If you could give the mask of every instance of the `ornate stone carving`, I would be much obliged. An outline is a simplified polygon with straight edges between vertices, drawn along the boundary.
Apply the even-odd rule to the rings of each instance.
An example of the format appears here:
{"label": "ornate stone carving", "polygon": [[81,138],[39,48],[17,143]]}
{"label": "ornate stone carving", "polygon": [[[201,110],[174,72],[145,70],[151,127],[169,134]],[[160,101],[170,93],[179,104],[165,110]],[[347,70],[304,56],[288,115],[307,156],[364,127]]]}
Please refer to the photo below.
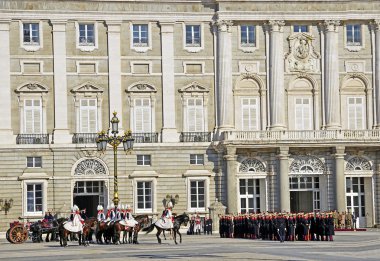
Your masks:
{"label": "ornate stone carving", "polygon": [[129,86],[126,91],[129,92],[157,92],[156,88],[151,84],[149,83],[142,82],[138,82]]}
{"label": "ornate stone carving", "polygon": [[288,37],[289,45],[289,53],[285,56],[286,62],[286,68],[287,72],[319,72],[320,68],[320,61],[319,63],[320,55],[315,50],[312,44],[314,37],[308,34],[304,33],[297,33]]}
{"label": "ornate stone carving", "polygon": [[328,32],[337,32],[338,30],[338,26],[340,25],[340,21],[338,20],[325,20],[323,24],[324,28],[325,31]]}
{"label": "ornate stone carving", "polygon": [[362,157],[352,157],[346,164],[346,171],[368,171],[373,170],[369,161]]}
{"label": "ornate stone carving", "polygon": [[73,93],[103,93],[103,88],[98,87],[94,84],[90,82],[86,82],[82,84],[73,88],[71,91]]}
{"label": "ornate stone carving", "polygon": [[270,20],[267,25],[269,26],[269,30],[275,32],[283,32],[283,26],[285,25],[285,21],[283,20]]}
{"label": "ornate stone carving", "polygon": [[240,165],[239,168],[239,172],[244,173],[252,173],[265,172],[265,168],[264,164],[260,161],[256,159],[252,158],[247,158],[249,159],[245,159]]}
{"label": "ornate stone carving", "polygon": [[23,85],[19,87],[14,91],[17,93],[46,93],[48,92],[48,88],[39,83],[33,82],[35,83],[28,83]]}
{"label": "ornate stone carving", "polygon": [[291,174],[323,174],[325,170],[325,167],[322,161],[318,158],[314,156],[297,156],[297,158],[296,156],[291,164],[290,163],[289,172]]}
{"label": "ornate stone carving", "polygon": [[231,21],[221,20],[217,20],[215,23],[215,24],[220,32],[230,32],[231,27],[233,24],[233,22]]}
{"label": "ornate stone carving", "polygon": [[103,164],[99,161],[95,159],[86,159],[82,161],[76,166],[74,173],[74,175],[80,176],[95,175],[106,175],[107,173],[105,168]]}
{"label": "ornate stone carving", "polygon": [[195,81],[191,83],[180,89],[179,92],[209,92],[209,89],[206,87]]}
{"label": "ornate stone carving", "polygon": [[376,19],[372,22],[371,23],[372,27],[374,31],[380,31],[380,19]]}

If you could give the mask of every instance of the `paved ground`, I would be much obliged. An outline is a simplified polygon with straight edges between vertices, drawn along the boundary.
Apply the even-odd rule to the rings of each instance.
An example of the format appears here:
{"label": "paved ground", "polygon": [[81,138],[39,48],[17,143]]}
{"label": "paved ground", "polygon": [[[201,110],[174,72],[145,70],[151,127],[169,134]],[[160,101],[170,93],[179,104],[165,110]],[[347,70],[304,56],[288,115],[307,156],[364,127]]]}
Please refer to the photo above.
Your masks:
{"label": "paved ground", "polygon": [[44,243],[31,243],[29,239],[25,244],[15,245],[7,242],[4,237],[0,238],[0,260],[48,260],[52,261],[61,260],[343,260],[380,260],[380,231],[374,231],[366,232],[337,232],[334,242],[287,242],[283,243],[258,240],[236,239],[222,239],[217,236],[190,236],[184,235],[182,244],[177,245],[171,240],[163,241],[162,245],[157,244],[156,238],[152,235],[140,235],[140,245],[92,245],[88,247],[79,246],[70,241],[67,248],[60,247],[58,242]]}

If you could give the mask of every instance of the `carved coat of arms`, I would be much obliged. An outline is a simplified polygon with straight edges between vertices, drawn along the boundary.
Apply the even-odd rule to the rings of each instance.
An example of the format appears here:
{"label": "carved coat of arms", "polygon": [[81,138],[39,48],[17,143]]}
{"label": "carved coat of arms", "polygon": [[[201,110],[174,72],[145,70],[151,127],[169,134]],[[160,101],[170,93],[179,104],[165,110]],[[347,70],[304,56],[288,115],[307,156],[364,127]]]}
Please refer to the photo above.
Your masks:
{"label": "carved coat of arms", "polygon": [[320,55],[314,49],[312,42],[315,38],[311,35],[306,33],[297,33],[288,37],[289,45],[289,52],[285,58],[286,72],[320,72],[320,62],[319,64]]}

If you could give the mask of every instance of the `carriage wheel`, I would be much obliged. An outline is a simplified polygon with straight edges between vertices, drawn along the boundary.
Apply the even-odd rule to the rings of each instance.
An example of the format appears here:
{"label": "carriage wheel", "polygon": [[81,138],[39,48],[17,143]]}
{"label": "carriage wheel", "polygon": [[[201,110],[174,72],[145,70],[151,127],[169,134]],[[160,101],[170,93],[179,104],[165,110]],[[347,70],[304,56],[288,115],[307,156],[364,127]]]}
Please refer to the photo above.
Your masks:
{"label": "carriage wheel", "polygon": [[10,229],[9,238],[11,242],[11,243],[18,244],[25,242],[27,240],[28,234],[27,229],[21,226],[16,226]]}
{"label": "carriage wheel", "polygon": [[8,242],[13,243],[10,241],[10,237],[9,236],[11,228],[9,228],[6,233],[6,238]]}

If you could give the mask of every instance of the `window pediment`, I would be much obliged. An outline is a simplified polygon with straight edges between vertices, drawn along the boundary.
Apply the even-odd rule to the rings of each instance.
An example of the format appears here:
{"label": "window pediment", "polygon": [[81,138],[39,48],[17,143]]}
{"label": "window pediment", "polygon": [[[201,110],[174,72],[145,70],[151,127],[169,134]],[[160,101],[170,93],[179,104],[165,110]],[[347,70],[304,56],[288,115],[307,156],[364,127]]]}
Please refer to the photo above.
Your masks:
{"label": "window pediment", "polygon": [[126,90],[126,92],[133,92],[138,93],[138,92],[142,93],[157,92],[157,90],[152,84],[144,82],[138,82],[129,86]]}
{"label": "window pediment", "polygon": [[206,87],[195,81],[187,85],[179,90],[179,92],[186,93],[192,93],[196,92],[201,93],[209,92],[209,88]]}
{"label": "window pediment", "polygon": [[103,93],[103,88],[97,86],[89,82],[87,82],[85,83],[75,87],[70,91],[73,93]]}
{"label": "window pediment", "polygon": [[15,91],[17,93],[46,93],[48,92],[48,88],[45,86],[39,83],[35,82],[31,83],[24,84],[18,87]]}

